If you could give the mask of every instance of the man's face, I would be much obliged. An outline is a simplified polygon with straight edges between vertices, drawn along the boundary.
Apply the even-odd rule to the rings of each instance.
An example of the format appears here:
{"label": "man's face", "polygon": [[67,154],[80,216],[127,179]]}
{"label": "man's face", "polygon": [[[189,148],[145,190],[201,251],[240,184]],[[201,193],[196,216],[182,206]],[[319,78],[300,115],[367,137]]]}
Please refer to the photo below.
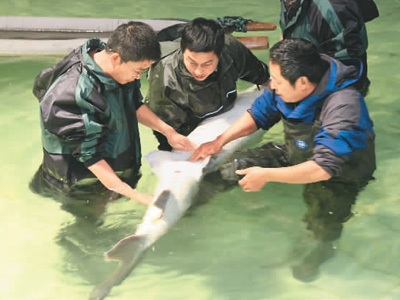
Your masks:
{"label": "man's face", "polygon": [[149,60],[147,60],[136,62],[131,61],[124,63],[123,64],[120,60],[114,65],[113,79],[117,82],[121,84],[125,84],[130,82],[136,79],[140,79],[141,76],[143,71],[144,70],[148,68],[152,65],[153,61]]}
{"label": "man's face", "polygon": [[274,63],[270,61],[270,82],[271,88],[275,90],[275,93],[281,97],[284,102],[289,103],[296,103],[301,101],[307,96],[304,92],[300,85],[300,78],[296,81],[294,86],[290,84],[290,82],[281,75],[281,69],[279,65]]}
{"label": "man's face", "polygon": [[219,60],[218,56],[213,52],[193,52],[187,49],[183,53],[184,64],[186,68],[194,78],[198,81],[203,81],[211,74],[216,70]]}

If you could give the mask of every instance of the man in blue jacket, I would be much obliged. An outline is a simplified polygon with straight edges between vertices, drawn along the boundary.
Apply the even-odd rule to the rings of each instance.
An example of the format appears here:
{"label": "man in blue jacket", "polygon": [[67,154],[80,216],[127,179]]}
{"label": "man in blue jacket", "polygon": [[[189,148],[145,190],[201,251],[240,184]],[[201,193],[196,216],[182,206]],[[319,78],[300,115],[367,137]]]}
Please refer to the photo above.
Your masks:
{"label": "man in blue jacket", "polygon": [[195,151],[190,159],[194,161],[219,152],[225,144],[242,136],[249,135],[260,128],[267,130],[281,120],[284,128],[285,144],[269,143],[259,148],[236,153],[230,161],[220,168],[221,177],[227,180],[237,180],[244,191],[259,191],[269,182],[278,182],[294,184],[305,184],[303,196],[308,208],[304,220],[318,242],[318,246],[299,264],[293,267],[293,275],[301,281],[313,281],[318,275],[319,265],[333,255],[332,241],[340,237],[343,225],[352,215],[351,208],[355,201],[358,193],[371,179],[375,169],[374,134],[372,122],[362,95],[351,85],[358,80],[359,73],[354,65],[348,66],[335,59],[323,54],[318,54],[316,47],[304,39],[286,39],[274,45],[270,51],[270,68],[271,80],[269,85],[261,96],[255,100],[251,108],[228,129],[215,140],[202,145]]}

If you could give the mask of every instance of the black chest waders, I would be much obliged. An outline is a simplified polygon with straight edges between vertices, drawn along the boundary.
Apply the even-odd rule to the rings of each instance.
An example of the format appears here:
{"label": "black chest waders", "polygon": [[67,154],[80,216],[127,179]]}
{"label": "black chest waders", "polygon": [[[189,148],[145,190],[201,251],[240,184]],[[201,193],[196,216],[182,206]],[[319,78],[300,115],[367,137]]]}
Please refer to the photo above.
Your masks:
{"label": "black chest waders", "polygon": [[297,123],[289,122],[282,118],[284,130],[286,148],[288,152],[289,162],[292,166],[306,161],[312,156],[314,147],[314,136],[318,133],[320,126],[321,122],[318,120],[316,120],[312,123]]}

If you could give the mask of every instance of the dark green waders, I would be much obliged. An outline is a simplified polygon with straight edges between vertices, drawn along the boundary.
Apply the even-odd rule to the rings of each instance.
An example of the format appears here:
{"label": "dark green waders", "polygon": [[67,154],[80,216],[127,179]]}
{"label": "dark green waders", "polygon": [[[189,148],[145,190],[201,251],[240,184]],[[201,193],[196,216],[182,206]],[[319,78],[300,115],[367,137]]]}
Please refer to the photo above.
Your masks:
{"label": "dark green waders", "polygon": [[[317,239],[322,240],[336,240],[341,234],[342,228],[342,224],[348,220],[352,215],[351,208],[355,201],[359,192],[368,182],[372,177],[373,170],[375,169],[375,162],[372,143],[365,151],[372,152],[367,154],[355,153],[354,158],[349,162],[348,166],[343,167],[343,178],[333,178],[327,181],[308,184],[304,185],[303,197],[308,210],[302,221],[307,223],[307,228],[311,230]],[[229,162],[225,163],[220,169],[221,177],[226,180],[236,181],[240,178],[235,172],[235,170],[256,166],[271,168],[285,167],[307,161],[312,155],[314,147],[314,138],[320,127],[320,122],[318,120],[308,124],[304,123],[293,123],[283,120],[284,126],[286,144],[282,145],[272,142],[257,148],[236,152]],[[358,181],[357,178],[363,178]]]}
{"label": "dark green waders", "polygon": [[[71,187],[62,183],[44,172],[41,165],[29,185],[30,189],[35,193],[45,197],[50,197],[61,203],[61,208],[66,211],[74,215],[75,217],[84,219],[95,224],[100,225],[102,215],[105,213],[107,204],[121,197],[121,195],[113,191],[109,190],[96,178],[83,179]],[[123,177],[128,184],[134,188],[141,176],[141,173],[135,174],[130,170],[123,172]]]}
{"label": "dark green waders", "polygon": [[[307,211],[303,219],[308,229],[312,231],[319,244],[304,258],[302,262],[292,267],[293,276],[299,280],[306,282],[313,281],[318,277],[320,265],[334,255],[334,249],[331,241],[339,238],[343,228],[343,224],[353,215],[351,209],[356,200],[358,193],[370,180],[375,169],[375,158],[373,141],[371,141],[366,149],[355,153],[352,158],[343,168],[342,177],[338,178],[334,177],[327,181],[305,184],[303,192],[303,200],[307,206]],[[283,120],[286,145],[280,145],[272,142],[258,148],[237,152],[233,155],[232,159],[219,169],[223,180],[236,181],[240,178],[235,172],[236,170],[256,166],[271,168],[284,167],[307,161],[312,155],[314,147],[314,138],[320,127],[320,120],[310,124],[298,123],[291,123]]]}

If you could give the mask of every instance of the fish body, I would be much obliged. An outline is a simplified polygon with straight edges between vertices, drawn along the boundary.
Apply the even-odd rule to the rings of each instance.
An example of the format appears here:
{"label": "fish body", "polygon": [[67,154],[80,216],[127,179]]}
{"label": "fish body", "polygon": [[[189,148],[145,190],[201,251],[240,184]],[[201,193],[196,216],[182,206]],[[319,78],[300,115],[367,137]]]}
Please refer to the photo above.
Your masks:
{"label": "fish body", "polygon": [[[120,264],[114,272],[102,283],[94,288],[89,299],[94,300],[104,299],[115,285],[119,284],[129,275],[142,259],[146,251],[178,221],[192,204],[193,199],[199,188],[199,184],[204,175],[216,170],[235,151],[243,148],[261,138],[263,132],[259,130],[251,135],[234,140],[224,146],[220,153],[196,162],[188,162],[191,152],[175,151],[152,151],[146,157],[152,170],[158,179],[158,183],[155,190],[152,204],[148,208],[134,235],[128,236],[121,240],[105,253],[105,258],[109,260],[119,260]],[[252,88],[239,94],[233,108],[226,112],[205,120],[192,132],[187,137],[197,145],[214,140],[217,136],[221,134],[244,113],[261,93],[258,89]]]}

